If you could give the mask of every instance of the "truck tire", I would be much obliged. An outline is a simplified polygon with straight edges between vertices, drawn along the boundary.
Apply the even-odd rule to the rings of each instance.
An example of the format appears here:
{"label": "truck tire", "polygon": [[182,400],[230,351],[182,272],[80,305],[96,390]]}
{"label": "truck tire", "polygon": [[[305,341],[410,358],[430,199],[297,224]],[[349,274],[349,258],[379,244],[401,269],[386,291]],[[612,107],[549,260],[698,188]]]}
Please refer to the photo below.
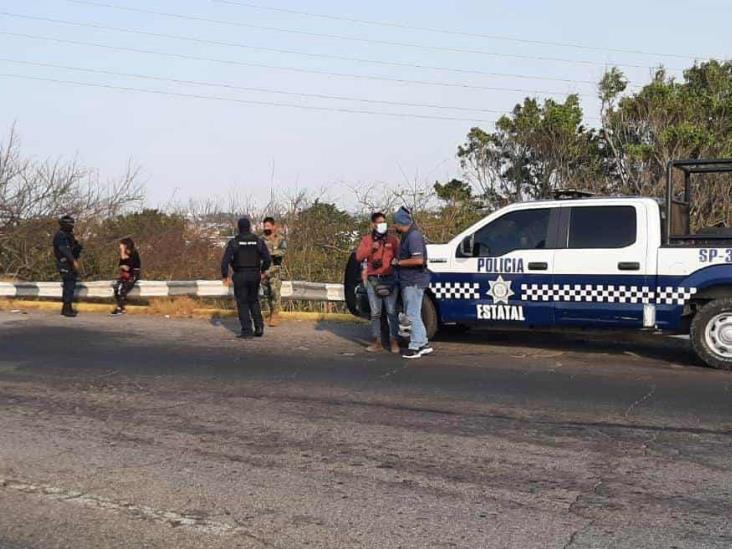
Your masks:
{"label": "truck tire", "polygon": [[432,340],[437,333],[439,328],[439,321],[436,307],[431,297],[425,294],[422,305],[422,319],[426,329],[428,339]]}
{"label": "truck tire", "polygon": [[697,312],[692,321],[690,336],[693,348],[697,356],[707,365],[717,369],[732,370],[732,298],[715,299],[708,303]]}
{"label": "truck tire", "polygon": [[361,266],[357,260],[354,253],[352,253],[347,264],[344,276],[344,294],[347,307],[350,313],[355,316],[364,318],[368,316],[368,311],[365,311],[366,315],[364,315],[357,290],[361,283]]}

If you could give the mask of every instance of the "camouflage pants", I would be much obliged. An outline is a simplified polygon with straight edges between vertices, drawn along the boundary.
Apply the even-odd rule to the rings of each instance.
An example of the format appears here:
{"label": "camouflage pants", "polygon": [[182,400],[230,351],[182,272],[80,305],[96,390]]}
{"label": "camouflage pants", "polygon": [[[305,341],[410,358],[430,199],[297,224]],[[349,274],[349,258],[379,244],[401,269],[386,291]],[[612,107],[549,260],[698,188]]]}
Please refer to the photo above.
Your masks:
{"label": "camouflage pants", "polygon": [[263,280],[262,285],[263,293],[270,313],[279,313],[281,308],[281,291],[282,281],[278,273],[276,274],[271,274]]}

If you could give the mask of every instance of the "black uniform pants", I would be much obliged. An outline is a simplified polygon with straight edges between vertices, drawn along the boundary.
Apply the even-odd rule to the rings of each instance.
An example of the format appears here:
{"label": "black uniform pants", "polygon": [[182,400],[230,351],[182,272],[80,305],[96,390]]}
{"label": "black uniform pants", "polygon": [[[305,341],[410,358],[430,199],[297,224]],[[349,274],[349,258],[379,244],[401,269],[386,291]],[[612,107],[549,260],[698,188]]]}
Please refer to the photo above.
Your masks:
{"label": "black uniform pants", "polygon": [[70,305],[73,303],[78,275],[74,270],[62,270],[60,273],[62,280],[63,287],[62,292],[62,300],[65,305]]}
{"label": "black uniform pants", "polygon": [[255,329],[262,329],[264,325],[259,299],[259,290],[261,278],[261,273],[258,270],[254,271],[242,271],[233,273],[233,282],[239,317],[242,333],[247,334],[253,334],[252,321]]}

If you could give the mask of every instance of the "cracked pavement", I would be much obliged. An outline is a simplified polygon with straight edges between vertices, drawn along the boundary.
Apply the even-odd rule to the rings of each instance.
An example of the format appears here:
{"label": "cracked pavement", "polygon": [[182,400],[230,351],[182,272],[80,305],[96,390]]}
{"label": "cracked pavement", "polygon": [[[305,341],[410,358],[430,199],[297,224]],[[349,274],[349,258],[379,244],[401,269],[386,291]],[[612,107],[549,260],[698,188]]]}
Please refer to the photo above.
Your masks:
{"label": "cracked pavement", "polygon": [[268,332],[263,340],[242,342],[233,338],[234,324],[141,317],[111,318],[91,314],[70,320],[43,313],[0,315],[0,548],[187,547],[469,548],[732,547],[732,374],[698,367],[683,340],[643,336],[479,332],[446,336],[435,344],[436,354],[410,364],[386,353],[375,356],[362,352],[369,331],[365,325],[293,322]]}

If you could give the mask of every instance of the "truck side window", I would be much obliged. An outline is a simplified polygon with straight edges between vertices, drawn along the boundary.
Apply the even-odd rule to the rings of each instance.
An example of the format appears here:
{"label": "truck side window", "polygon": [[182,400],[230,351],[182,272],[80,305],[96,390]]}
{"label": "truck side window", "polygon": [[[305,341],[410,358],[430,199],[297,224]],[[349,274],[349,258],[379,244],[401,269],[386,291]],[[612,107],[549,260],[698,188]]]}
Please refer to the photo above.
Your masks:
{"label": "truck side window", "polygon": [[497,257],[516,250],[539,249],[545,248],[547,237],[550,214],[551,210],[547,208],[521,210],[508,213],[493,221],[479,230],[475,235],[476,256],[481,257],[493,256]]}
{"label": "truck side window", "polygon": [[584,207],[571,207],[568,241],[568,248],[572,249],[623,248],[631,245],[636,242],[637,227],[636,210],[633,206],[588,206]]}

